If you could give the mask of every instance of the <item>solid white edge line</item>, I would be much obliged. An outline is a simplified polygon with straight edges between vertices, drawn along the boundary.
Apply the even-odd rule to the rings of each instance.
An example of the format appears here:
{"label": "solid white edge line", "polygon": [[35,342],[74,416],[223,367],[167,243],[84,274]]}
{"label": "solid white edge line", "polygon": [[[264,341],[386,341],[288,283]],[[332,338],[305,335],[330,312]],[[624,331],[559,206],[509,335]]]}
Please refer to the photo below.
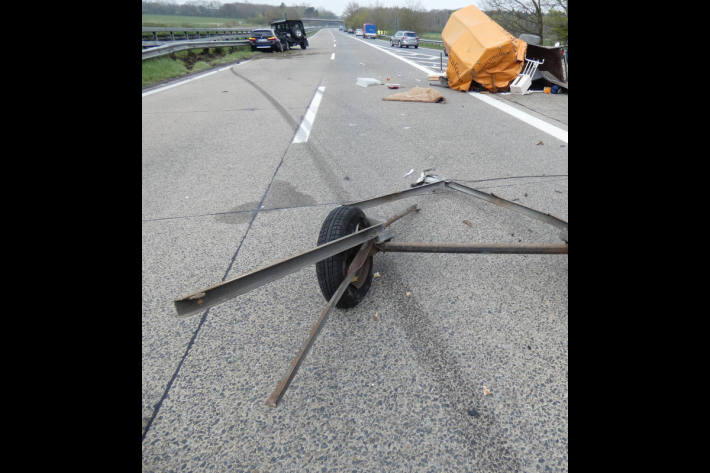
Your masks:
{"label": "solid white edge line", "polygon": [[180,81],[169,84],[165,86],[161,87],[142,93],[142,97],[143,97],[162,91],[181,85],[215,74],[231,68],[232,67],[246,63],[248,60],[236,64],[232,64],[228,66],[199,75]]}
{"label": "solid white edge line", "polygon": [[437,73],[430,69],[420,65],[412,61],[402,57],[383,48],[377,45],[368,43],[367,41],[358,39],[351,36],[351,39],[355,40],[374,48],[379,50],[396,58],[428,74],[429,75]]}
{"label": "solid white edge line", "polygon": [[304,143],[308,141],[311,129],[325,89],[325,86],[319,86],[302,120],[298,130],[291,143]]}
{"label": "solid white edge line", "polygon": [[499,100],[493,98],[485,94],[474,92],[469,92],[469,95],[490,105],[546,133],[568,144],[568,132],[520,110]]}
{"label": "solid white edge line", "polygon": [[[470,95],[542,131],[568,144],[568,132],[526,113],[499,100],[484,94],[469,92]],[[413,62],[387,50],[380,46],[371,44],[363,40],[352,38],[374,48],[390,55],[430,75],[435,74],[440,74],[433,70],[420,65]]]}

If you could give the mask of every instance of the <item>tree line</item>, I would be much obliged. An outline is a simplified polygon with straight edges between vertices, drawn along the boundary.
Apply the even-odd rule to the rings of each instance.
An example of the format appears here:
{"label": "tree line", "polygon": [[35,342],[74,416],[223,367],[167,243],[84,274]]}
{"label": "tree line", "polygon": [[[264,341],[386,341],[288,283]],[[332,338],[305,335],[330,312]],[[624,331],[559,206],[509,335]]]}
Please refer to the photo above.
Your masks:
{"label": "tree line", "polygon": [[216,17],[241,19],[252,24],[268,24],[274,20],[286,17],[290,19],[313,18],[333,19],[337,18],[336,14],[324,9],[317,9],[308,5],[292,6],[287,6],[282,2],[280,6],[252,3],[228,3],[222,4],[215,1],[198,1],[188,2],[182,5],[164,2],[152,2],[142,1],[142,13],[149,14],[206,17]]}
{"label": "tree line", "polygon": [[[488,0],[482,10],[508,32],[517,37],[522,33],[535,34],[543,40],[566,42],[567,38],[567,0]],[[427,32],[440,33],[454,10],[425,10],[418,4],[406,7],[384,7],[377,0],[373,6],[364,7],[353,1],[346,6],[343,19],[347,28],[361,28],[363,23],[374,23],[380,31],[393,32],[399,30],[409,30],[421,33]]]}

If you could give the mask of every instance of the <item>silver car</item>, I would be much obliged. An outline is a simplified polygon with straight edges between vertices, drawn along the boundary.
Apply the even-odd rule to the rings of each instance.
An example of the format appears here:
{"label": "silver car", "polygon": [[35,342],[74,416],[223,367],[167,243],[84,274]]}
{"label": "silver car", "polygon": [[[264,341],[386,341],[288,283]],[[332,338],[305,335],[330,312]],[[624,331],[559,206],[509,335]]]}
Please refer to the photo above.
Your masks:
{"label": "silver car", "polygon": [[411,46],[418,48],[419,43],[417,33],[410,31],[397,31],[390,39],[390,46],[392,47],[397,46],[402,47],[406,46],[408,48]]}

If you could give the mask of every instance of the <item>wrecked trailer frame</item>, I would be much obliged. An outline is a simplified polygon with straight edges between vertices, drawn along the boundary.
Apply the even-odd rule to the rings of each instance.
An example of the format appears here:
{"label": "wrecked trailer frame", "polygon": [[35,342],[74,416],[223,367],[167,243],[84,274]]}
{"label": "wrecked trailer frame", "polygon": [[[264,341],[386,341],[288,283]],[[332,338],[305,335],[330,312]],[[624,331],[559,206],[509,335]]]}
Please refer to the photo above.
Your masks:
{"label": "wrecked trailer frame", "polygon": [[[347,261],[347,271],[327,303],[296,358],[292,362],[287,373],[281,380],[266,402],[269,407],[276,407],[294,377],[333,308],[340,300],[347,289],[354,285],[360,287],[356,282],[368,260],[378,252],[399,252],[471,254],[568,254],[568,223],[556,217],[507,200],[490,193],[486,193],[451,180],[444,180],[435,175],[427,174],[425,169],[418,181],[410,189],[343,205],[333,210],[332,215],[337,209],[352,208],[365,209],[419,195],[449,190],[457,191],[515,211],[560,229],[561,244],[457,243],[392,242],[393,235],[388,227],[399,219],[420,209],[415,205],[383,222],[367,219],[369,225],[365,228],[356,227],[354,232],[319,245],[315,248],[238,277],[196,292],[174,301],[178,318],[191,316],[306,267],[357,249],[357,253]],[[323,291],[320,273],[319,282]],[[368,268],[371,273],[371,264]]]}

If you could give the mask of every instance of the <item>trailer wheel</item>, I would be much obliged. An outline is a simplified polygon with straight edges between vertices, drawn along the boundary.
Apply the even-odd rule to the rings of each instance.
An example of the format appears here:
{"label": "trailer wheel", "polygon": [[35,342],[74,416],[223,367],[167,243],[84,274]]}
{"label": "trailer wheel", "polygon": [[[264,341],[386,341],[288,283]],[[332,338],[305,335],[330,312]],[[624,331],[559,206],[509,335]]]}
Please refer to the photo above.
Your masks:
{"label": "trailer wheel", "polygon": [[[368,226],[369,224],[363,212],[359,207],[349,206],[341,206],[331,211],[322,224],[318,240],[318,246],[351,234]],[[360,247],[356,247],[316,263],[316,273],[321,291],[326,300],[330,300],[345,277],[349,266]],[[356,306],[364,297],[369,290],[373,278],[372,265],[373,256],[370,256],[356,274],[358,280],[349,284],[336,306],[340,308],[351,308]]]}

